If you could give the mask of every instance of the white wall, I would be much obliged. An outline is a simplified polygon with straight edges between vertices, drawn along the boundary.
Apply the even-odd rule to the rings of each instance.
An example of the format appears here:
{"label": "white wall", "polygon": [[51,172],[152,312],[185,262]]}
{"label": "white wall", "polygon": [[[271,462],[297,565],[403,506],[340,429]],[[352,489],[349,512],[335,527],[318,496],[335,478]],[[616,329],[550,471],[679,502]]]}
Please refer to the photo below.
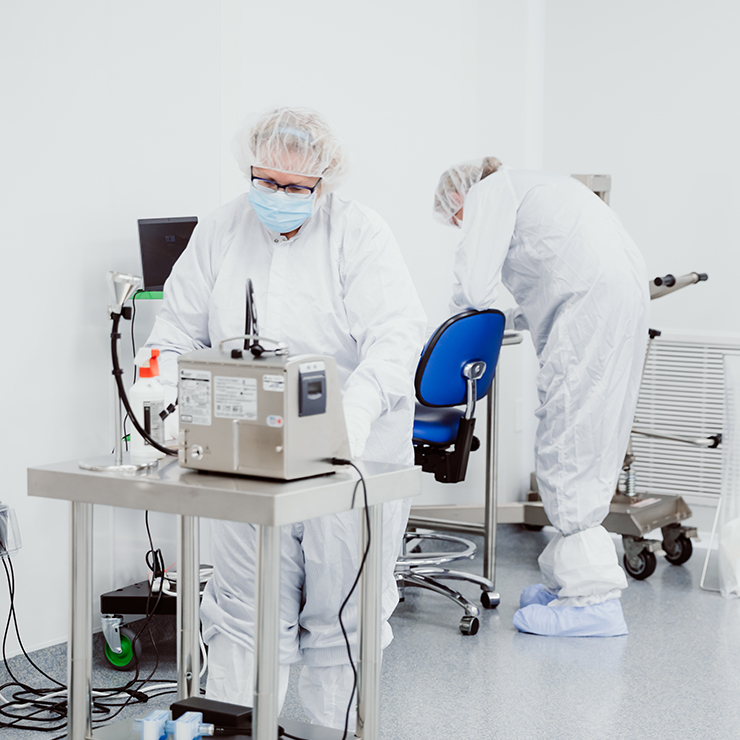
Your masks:
{"label": "white wall", "polygon": [[[740,100],[738,96],[740,5],[733,0],[714,0],[706,3],[668,2],[560,0],[547,6],[545,55],[546,61],[544,109],[544,167],[562,173],[607,173],[613,175],[611,204],[643,252],[650,277],[668,273],[707,272],[710,280],[651,303],[651,325],[667,333],[740,335],[735,283],[740,269],[740,245],[735,218],[740,198]],[[690,523],[706,531],[711,527],[713,509],[701,506],[707,503],[687,496],[695,515]]]}
{"label": "white wall", "polygon": [[[16,578],[16,610],[27,649],[66,640],[68,593],[68,504],[26,497],[26,467],[110,453],[112,447],[106,273],[110,269],[139,272],[137,218],[204,213],[219,205],[219,6],[190,0],[117,3],[77,0],[62,3],[7,0],[0,5],[0,87],[3,91],[0,190],[0,240],[3,258],[3,287],[0,298],[3,333],[3,361],[0,370],[0,385],[4,390],[0,447],[3,476],[0,499],[16,508],[24,547],[14,559]],[[128,576],[146,577],[143,514],[96,507],[95,594],[115,587],[117,566]],[[173,522],[154,517],[155,540],[172,550]],[[5,618],[9,601],[5,587],[0,587],[0,614]],[[18,652],[11,630],[8,653]],[[130,549],[134,562],[124,556]]]}
{"label": "white wall", "polygon": [[[222,131],[226,140],[242,122],[275,105],[306,105],[321,111],[346,144],[352,171],[341,192],[376,209],[389,222],[410,268],[432,328],[448,317],[454,247],[460,233],[431,220],[433,191],[440,174],[448,165],[489,152],[507,160],[522,161],[541,148],[529,142],[541,133],[540,104],[531,112],[527,100],[539,101],[539,78],[532,91],[527,79],[532,57],[537,75],[541,41],[534,52],[528,42],[528,4],[466,0],[452,5],[445,0],[380,1],[364,6],[332,0],[309,6],[301,0],[256,4],[231,0],[223,3]],[[502,441],[502,489],[512,499],[525,487],[531,465],[531,451],[520,460],[524,423]],[[481,500],[484,471],[483,454],[473,457],[467,482],[453,487],[437,484],[430,476],[424,476],[424,503]],[[522,416],[522,348],[507,348],[501,372],[502,417]],[[257,72],[254,44],[245,42],[266,29],[280,29],[280,40],[267,71]],[[226,147],[222,151],[222,192],[225,200],[242,192],[246,186]],[[310,72],[296,71],[295,56],[311,59]]]}
{"label": "white wall", "polygon": [[560,172],[611,173],[613,180],[612,205],[642,250],[651,276],[668,273],[708,272],[710,281],[652,303],[651,321],[658,328],[692,333],[710,330],[736,334],[739,329],[734,285],[740,266],[740,243],[734,218],[740,196],[740,100],[738,96],[740,5],[733,0],[660,2],[562,0],[548,5],[546,33],[545,167]]}
{"label": "white wall", "polygon": [[[345,140],[353,170],[344,192],[377,209],[390,223],[408,261],[432,327],[446,317],[455,233],[431,220],[431,197],[438,175],[448,164],[489,151],[510,160],[524,159],[532,149],[525,141],[527,109],[527,5],[510,1],[465,0],[452,6],[442,0],[357,4],[330,0],[310,6],[295,0],[278,3],[169,1],[155,3],[43,2],[30,5],[13,0],[0,8],[0,67],[7,111],[2,130],[3,172],[0,227],[8,276],[1,300],[7,358],[0,371],[8,394],[1,447],[6,474],[1,498],[17,509],[25,547],[16,558],[17,610],[28,649],[66,639],[68,505],[25,496],[25,470],[29,466],[108,453],[112,446],[105,273],[110,269],[138,272],[137,218],[204,214],[243,190],[244,184],[229,154],[229,142],[240,121],[276,104],[309,105],[321,111]],[[143,513],[96,506],[95,594],[145,577]],[[153,530],[169,564],[175,556],[173,518],[153,515]],[[140,304],[137,317],[137,344],[146,336],[157,306]],[[513,409],[520,394],[519,373],[513,372],[504,396]],[[482,459],[465,490],[455,494],[480,497]],[[0,613],[7,610],[7,597],[0,589]],[[518,465],[513,465],[513,485],[518,486]],[[123,355],[128,356],[128,341],[124,334]],[[58,605],[49,619],[47,604]]]}
{"label": "white wall", "polygon": [[[662,300],[653,309],[655,325],[694,333],[708,326],[736,333],[732,286],[738,259],[730,213],[738,197],[738,114],[733,73],[740,61],[732,30],[738,27],[737,5],[717,0],[700,6],[685,2],[498,0],[382,0],[368,5],[329,0],[317,3],[172,0],[108,3],[5,0],[0,7],[0,80],[4,96],[0,222],[5,281],[0,300],[5,346],[0,379],[6,392],[0,441],[4,478],[0,498],[17,509],[25,547],[15,559],[19,618],[28,649],[66,639],[68,506],[25,496],[25,471],[28,466],[107,453],[111,449],[105,271],[115,269],[138,272],[136,218],[205,214],[245,187],[229,153],[229,140],[240,121],[276,104],[309,105],[323,112],[345,141],[353,168],[344,192],[377,209],[391,225],[408,262],[433,327],[446,317],[455,233],[431,221],[431,196],[439,173],[447,164],[491,153],[510,164],[565,172],[608,172],[614,176],[613,206],[643,249],[651,272],[709,271],[712,281]],[[505,348],[501,367],[503,498],[519,496],[531,467],[533,359],[529,347]],[[145,575],[143,517],[140,513],[96,508],[96,593]],[[473,459],[467,484],[444,488],[425,478],[425,500],[476,500],[482,488],[482,460]],[[174,551],[172,518],[154,517],[155,537],[164,543],[168,563]],[[139,342],[153,319],[154,306],[142,306],[136,323]],[[0,588],[0,614],[7,614],[7,596]]]}

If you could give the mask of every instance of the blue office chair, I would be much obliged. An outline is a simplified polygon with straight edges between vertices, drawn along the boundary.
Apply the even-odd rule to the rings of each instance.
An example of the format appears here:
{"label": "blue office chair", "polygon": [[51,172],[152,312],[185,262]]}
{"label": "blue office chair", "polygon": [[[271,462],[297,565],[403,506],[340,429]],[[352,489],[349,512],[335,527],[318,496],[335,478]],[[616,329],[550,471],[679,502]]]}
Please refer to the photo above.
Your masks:
{"label": "blue office chair", "polygon": [[[500,311],[490,309],[483,311],[467,310],[448,319],[434,333],[423,350],[416,372],[415,385],[417,401],[413,433],[416,463],[442,483],[455,483],[464,480],[470,452],[478,449],[481,443],[474,435],[476,401],[486,396],[493,380],[504,333],[505,317]],[[499,602],[493,583],[480,576],[439,567],[456,560],[473,558],[477,548],[473,542],[451,535],[406,531],[403,553],[397,562],[395,575],[401,599],[406,587],[420,587],[442,594],[462,607],[465,613],[460,623],[460,631],[467,636],[476,634],[479,627],[479,609],[459,593],[439,581],[444,580],[462,580],[474,583],[481,588],[481,603],[486,608],[495,608]],[[421,544],[429,541],[460,546],[462,550],[427,553],[421,551]]]}

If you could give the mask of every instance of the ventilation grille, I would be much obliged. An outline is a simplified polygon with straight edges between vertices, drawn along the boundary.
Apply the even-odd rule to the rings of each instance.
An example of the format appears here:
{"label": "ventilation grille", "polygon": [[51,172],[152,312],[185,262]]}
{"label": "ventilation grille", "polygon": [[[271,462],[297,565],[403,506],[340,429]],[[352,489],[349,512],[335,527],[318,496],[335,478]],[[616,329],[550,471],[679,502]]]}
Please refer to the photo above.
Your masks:
{"label": "ventilation grille", "polygon": [[[740,355],[740,339],[657,337],[653,342],[641,386],[634,426],[654,433],[694,438],[708,437],[722,432],[724,399],[723,356],[727,354]],[[687,444],[632,435],[632,441],[635,458],[636,488],[638,492],[688,494],[717,498],[721,489],[721,449],[708,449]]]}

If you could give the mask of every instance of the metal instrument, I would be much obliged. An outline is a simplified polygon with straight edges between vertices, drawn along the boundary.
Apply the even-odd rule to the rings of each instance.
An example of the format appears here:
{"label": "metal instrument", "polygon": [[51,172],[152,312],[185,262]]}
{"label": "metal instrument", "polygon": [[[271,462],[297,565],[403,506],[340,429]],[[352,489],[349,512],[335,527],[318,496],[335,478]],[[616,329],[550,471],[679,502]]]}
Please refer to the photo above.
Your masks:
{"label": "metal instrument", "polygon": [[671,274],[657,277],[650,281],[650,298],[655,299],[701,281],[705,281],[709,278],[706,273],[699,273],[693,272],[677,277]]}
{"label": "metal instrument", "polygon": [[248,349],[225,349],[227,343],[256,337],[246,335],[223,340],[218,347],[184,354],[179,357],[179,405],[180,421],[179,462],[184,467],[200,470],[288,480],[330,473],[336,469],[330,462],[330,458],[351,458],[343,411],[340,385],[334,357],[319,355],[289,356],[285,347],[274,341],[277,349],[265,350],[262,344],[273,341],[263,337]]}

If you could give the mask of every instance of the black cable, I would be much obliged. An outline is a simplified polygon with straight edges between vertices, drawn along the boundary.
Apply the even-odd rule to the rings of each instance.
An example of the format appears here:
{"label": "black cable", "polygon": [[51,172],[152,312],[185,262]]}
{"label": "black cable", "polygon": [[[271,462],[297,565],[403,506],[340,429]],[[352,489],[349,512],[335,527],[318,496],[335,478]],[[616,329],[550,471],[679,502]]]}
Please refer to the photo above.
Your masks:
{"label": "black cable", "polygon": [[[145,559],[153,574],[155,574],[158,567],[160,571],[159,578],[160,582],[156,601],[150,611],[151,598],[153,593],[154,575],[149,584],[146,606],[146,617],[144,623],[135,634],[132,640],[132,649],[136,665],[134,678],[125,685],[124,691],[131,689],[136,683],[140,683],[140,689],[152,679],[159,665],[159,652],[150,627],[151,621],[160,603],[163,593],[163,584],[165,576],[164,560],[160,549],[155,550],[149,524],[149,512],[145,511],[145,523],[150,549],[146,554]],[[136,653],[136,645],[143,631],[147,630],[155,652],[155,665],[147,678],[139,680],[140,665]],[[133,692],[129,691],[130,695],[122,704],[115,704],[119,709],[105,719],[105,723],[110,722],[122,712],[124,708],[130,705],[135,697]]]}
{"label": "black cable", "polygon": [[[131,337],[132,355],[135,359],[136,353],[134,333],[134,327],[136,312],[136,307],[135,300],[137,296],[146,292],[140,289],[135,291],[131,299],[132,310],[131,323]],[[136,369],[135,364],[133,369],[134,379],[134,383],[136,380]]]}
{"label": "black cable", "polygon": [[[25,691],[34,691],[31,687],[20,682],[12,672],[8,663],[6,650],[8,633],[12,619],[17,637],[22,651],[24,655],[34,668],[53,683],[62,688],[67,688],[61,683],[46,673],[35,664],[28,654],[24,646],[20,636],[14,604],[15,586],[15,577],[10,556],[7,557],[2,559],[8,583],[10,602],[8,619],[6,625],[3,638],[2,649],[2,655],[5,668],[15,685],[22,687]],[[14,684],[6,684],[3,688]]]}
{"label": "black cable", "polygon": [[[2,558],[9,590],[10,607],[3,637],[2,656],[4,665],[12,681],[0,686],[0,692],[16,685],[20,690],[11,694],[13,701],[0,705],[0,715],[10,721],[0,721],[0,728],[4,727],[43,732],[58,732],[65,729],[67,722],[67,697],[43,698],[68,688],[64,684],[50,676],[36,665],[26,650],[21,637],[14,603],[15,593],[15,577],[11,558]],[[147,629],[154,649],[156,658],[154,668],[146,678],[139,679],[139,666],[137,662],[134,678],[122,686],[106,688],[93,688],[93,692],[111,695],[94,698],[91,710],[97,724],[108,723],[133,702],[147,702],[150,697],[141,691],[146,683],[171,682],[175,679],[153,679],[160,663],[158,648],[150,627],[151,619],[161,600],[164,571],[161,551],[154,549],[147,515],[147,532],[151,550],[147,554],[147,563],[161,563],[160,590],[154,606],[150,609],[152,589],[150,585],[146,608],[147,618],[133,639],[132,644],[135,653],[135,646],[142,633]],[[13,673],[7,660],[7,640],[11,622],[15,625],[15,630],[23,655],[37,671],[57,686],[37,689],[20,682]],[[124,702],[110,701],[120,694],[129,694]],[[167,693],[174,693],[177,689],[166,689],[153,696],[161,696]],[[24,705],[14,711],[9,711],[14,704]],[[66,734],[58,737],[65,738]]]}
{"label": "black cable", "polygon": [[346,740],[349,726],[349,718],[357,686],[357,671],[351,653],[351,648],[346,630],[342,618],[342,614],[357,586],[365,565],[369,551],[371,541],[370,522],[366,483],[363,475],[359,467],[349,460],[341,458],[331,458],[331,464],[339,466],[351,466],[356,470],[360,478],[354,488],[352,500],[352,508],[354,508],[354,501],[358,486],[362,485],[364,500],[365,519],[367,532],[367,543],[354,581],[350,590],[340,608],[338,618],[345,643],[350,664],[353,674],[353,686],[345,716],[344,730],[342,740]]}
{"label": "black cable", "polygon": [[[13,621],[21,650],[26,658],[36,670],[58,686],[66,689],[62,684],[38,667],[28,654],[23,643],[20,635],[14,603],[15,593],[15,579],[11,557],[2,558],[9,590],[10,607],[3,638],[2,649],[3,662],[6,670],[13,681],[0,686],[0,691],[12,686],[18,686],[22,689],[22,693],[40,694],[56,692],[57,688],[51,688],[36,690],[18,681],[10,668],[7,657],[7,638],[11,622]],[[58,716],[50,717],[38,717],[39,714],[56,710],[56,714],[66,714],[66,705],[63,711],[59,708],[67,702],[39,702],[32,701],[22,701],[36,707],[35,711],[21,715],[11,713],[5,709],[12,703],[7,701],[0,709],[0,715],[9,718],[12,722],[0,722],[0,727],[35,730],[40,731],[57,731],[63,728],[66,721],[63,717]],[[27,722],[31,719],[37,722],[53,722],[57,723],[54,727],[34,725],[21,725],[20,722]],[[15,693],[12,698],[17,701]],[[61,727],[58,723],[63,722]]]}
{"label": "black cable", "polygon": [[[137,377],[137,371],[135,361],[136,354],[135,339],[135,332],[134,332],[136,312],[136,305],[135,301],[137,296],[146,292],[140,289],[135,291],[131,298],[132,313],[131,316],[131,328],[130,333],[132,352],[132,373],[133,377],[132,381],[132,385],[136,383]],[[129,436],[126,430],[126,425],[129,417],[128,412],[124,417],[122,427],[123,425],[123,440],[125,447],[125,451],[128,451]]]}
{"label": "black cable", "polygon": [[112,313],[112,320],[113,324],[111,334],[111,355],[113,367],[112,375],[114,375],[120,398],[128,415],[134,427],[149,444],[157,450],[167,455],[177,457],[178,452],[162,445],[151,437],[151,436],[139,423],[135,416],[131,407],[123,384],[122,377],[123,372],[120,367],[117,349],[117,341],[120,337],[118,330],[121,314],[119,313]]}
{"label": "black cable", "polygon": [[123,435],[122,440],[124,444],[125,451],[128,451],[129,435],[126,428],[127,422],[129,418],[128,413],[124,417],[122,425],[123,429]]}

